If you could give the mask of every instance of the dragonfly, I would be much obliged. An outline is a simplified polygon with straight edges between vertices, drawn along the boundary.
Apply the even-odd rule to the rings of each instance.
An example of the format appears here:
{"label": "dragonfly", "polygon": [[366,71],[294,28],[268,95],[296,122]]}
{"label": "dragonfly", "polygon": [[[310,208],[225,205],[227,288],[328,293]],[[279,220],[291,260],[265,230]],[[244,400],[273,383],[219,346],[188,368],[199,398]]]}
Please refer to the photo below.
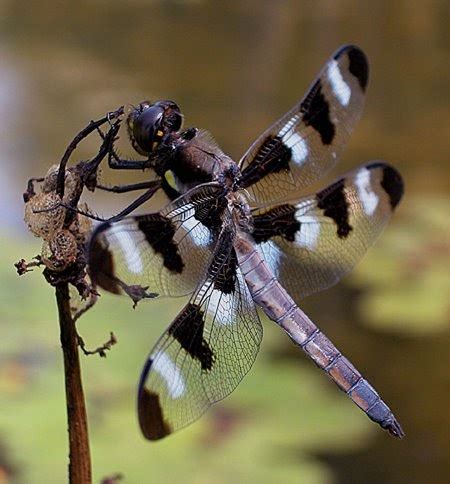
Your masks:
{"label": "dragonfly", "polygon": [[117,167],[151,169],[156,180],[129,186],[130,190],[148,188],[141,200],[148,199],[161,188],[171,201],[156,213],[118,217],[99,224],[93,232],[88,249],[88,261],[91,278],[98,287],[115,294],[126,294],[136,302],[144,298],[189,296],[189,300],[156,343],[145,362],[139,382],[137,402],[139,423],[143,435],[150,440],[161,439],[195,421],[212,405],[230,394],[252,367],[259,350],[263,332],[257,308],[284,330],[294,343],[371,419],[395,437],[401,438],[405,434],[393,413],[374,388],[303,311],[298,305],[303,298],[333,285],[351,270],[384,228],[403,195],[403,182],[398,170],[383,161],[372,161],[356,168],[315,194],[304,196],[301,192],[332,169],[361,115],[368,81],[368,62],[363,50],[348,44],[333,54],[324,66],[304,97],[260,136],[237,163],[222,151],[207,131],[196,128],[182,129],[183,115],[174,101],[143,102],[131,111],[126,121],[132,146],[145,160],[122,160],[112,151]]}

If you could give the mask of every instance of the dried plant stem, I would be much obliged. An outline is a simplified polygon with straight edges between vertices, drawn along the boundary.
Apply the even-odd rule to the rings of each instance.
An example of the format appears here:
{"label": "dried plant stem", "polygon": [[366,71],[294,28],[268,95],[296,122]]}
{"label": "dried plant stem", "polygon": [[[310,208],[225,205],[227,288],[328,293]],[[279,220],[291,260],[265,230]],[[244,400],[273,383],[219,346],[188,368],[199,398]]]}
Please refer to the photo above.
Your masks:
{"label": "dried plant stem", "polygon": [[70,310],[69,288],[67,283],[60,283],[55,286],[60,328],[60,337],[64,361],[65,385],[69,440],[69,483],[74,484],[88,484],[92,482],[90,452],[86,408],[82,383],[78,347],[78,337],[73,319]]}

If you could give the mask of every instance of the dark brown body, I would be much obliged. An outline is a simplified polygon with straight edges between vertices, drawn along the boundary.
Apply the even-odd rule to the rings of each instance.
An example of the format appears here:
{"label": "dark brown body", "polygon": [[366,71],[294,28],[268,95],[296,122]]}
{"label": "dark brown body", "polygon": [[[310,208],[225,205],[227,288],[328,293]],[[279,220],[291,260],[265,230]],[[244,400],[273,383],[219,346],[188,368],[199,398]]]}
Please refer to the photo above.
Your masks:
{"label": "dark brown body", "polygon": [[[173,199],[202,183],[217,181],[224,183],[225,185],[230,184],[237,174],[239,170],[235,162],[220,149],[207,131],[201,130],[191,139],[187,140],[183,140],[178,136],[172,140],[168,140],[169,144],[173,142],[176,147],[165,162],[164,178],[166,182],[163,186],[168,196]],[[227,182],[228,175],[232,176]]]}

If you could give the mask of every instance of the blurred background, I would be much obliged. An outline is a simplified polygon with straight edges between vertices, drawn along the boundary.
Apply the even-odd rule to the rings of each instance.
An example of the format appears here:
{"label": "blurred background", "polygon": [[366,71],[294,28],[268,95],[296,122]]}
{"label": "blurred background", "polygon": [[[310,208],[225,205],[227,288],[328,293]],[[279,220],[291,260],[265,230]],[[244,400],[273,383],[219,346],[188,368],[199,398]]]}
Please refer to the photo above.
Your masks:
{"label": "blurred background", "polygon": [[[82,357],[95,481],[119,471],[128,483],[227,483],[231,482],[336,483],[448,483],[449,461],[449,184],[449,3],[445,1],[283,1],[247,0],[236,2],[198,0],[60,1],[0,1],[0,119],[1,213],[0,320],[0,483],[65,482],[67,444],[62,367],[53,291],[36,271],[18,279],[12,262],[38,254],[41,243],[24,228],[22,194],[28,177],[44,175],[50,165],[58,162],[68,142],[87,122],[124,103],[137,103],[144,99],[175,99],[185,113],[185,125],[210,129],[222,148],[237,160],[257,135],[301,97],[325,61],[342,43],[354,43],[365,49],[371,64],[370,84],[365,113],[333,177],[368,159],[383,158],[395,165],[405,177],[406,195],[386,232],[349,277],[336,287],[304,301],[302,307],[375,386],[394,411],[407,435],[403,441],[396,441],[370,421],[318,371],[273,323],[265,321],[265,338],[256,365],[235,392],[194,425],[158,443],[148,443],[140,434],[135,413],[135,394],[140,369],[155,340],[184,304],[184,300],[150,302],[132,311],[130,301],[107,295],[77,325],[88,346],[97,347],[114,331],[120,343],[103,359]],[[130,200],[125,196],[96,196],[91,205],[105,216],[116,212]],[[127,176],[103,170],[103,182],[114,183],[142,179],[142,173]],[[90,157],[97,140],[80,147],[75,160]]]}

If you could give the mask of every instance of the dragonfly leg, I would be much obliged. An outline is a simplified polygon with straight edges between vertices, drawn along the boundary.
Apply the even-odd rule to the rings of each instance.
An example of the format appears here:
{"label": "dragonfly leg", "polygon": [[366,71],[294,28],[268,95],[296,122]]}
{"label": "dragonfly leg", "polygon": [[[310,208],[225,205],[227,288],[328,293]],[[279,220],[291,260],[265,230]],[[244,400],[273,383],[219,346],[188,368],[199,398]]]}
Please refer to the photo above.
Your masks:
{"label": "dragonfly leg", "polygon": [[152,181],[146,181],[148,182],[143,182],[131,184],[123,185],[108,186],[99,184],[96,185],[96,188],[105,191],[116,193],[125,193],[137,190],[153,188],[154,182]]}

